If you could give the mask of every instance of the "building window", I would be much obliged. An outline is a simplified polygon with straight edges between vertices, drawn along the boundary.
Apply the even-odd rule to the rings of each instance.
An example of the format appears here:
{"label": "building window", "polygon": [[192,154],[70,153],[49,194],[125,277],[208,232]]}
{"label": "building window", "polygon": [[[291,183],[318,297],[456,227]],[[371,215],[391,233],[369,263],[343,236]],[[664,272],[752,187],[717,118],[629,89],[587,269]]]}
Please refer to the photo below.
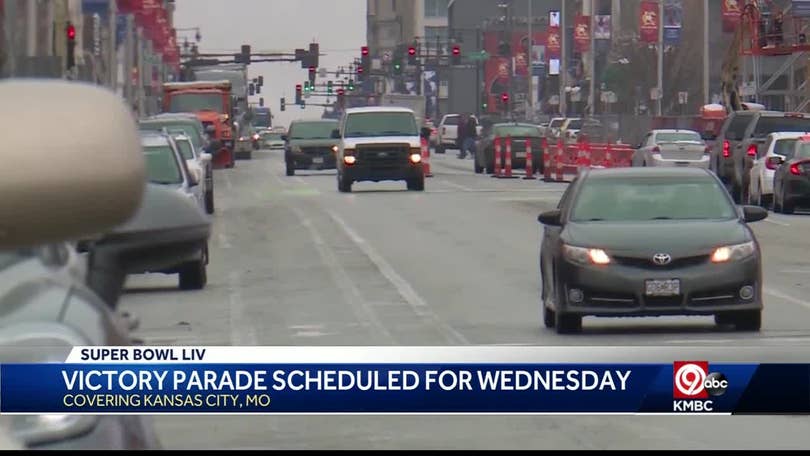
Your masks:
{"label": "building window", "polygon": [[447,17],[449,0],[424,0],[425,17]]}
{"label": "building window", "polygon": [[392,6],[392,11],[396,12],[397,11],[396,0],[391,0]]}

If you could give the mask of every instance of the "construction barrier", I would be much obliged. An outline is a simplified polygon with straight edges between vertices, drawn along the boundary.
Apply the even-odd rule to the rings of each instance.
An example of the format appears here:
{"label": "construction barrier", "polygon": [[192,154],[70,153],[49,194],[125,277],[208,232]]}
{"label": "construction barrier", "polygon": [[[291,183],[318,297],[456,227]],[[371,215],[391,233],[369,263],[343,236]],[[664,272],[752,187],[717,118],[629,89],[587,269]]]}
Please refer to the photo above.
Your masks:
{"label": "construction barrier", "polygon": [[534,172],[534,168],[532,152],[531,139],[527,137],[526,142],[526,163],[525,168],[526,174],[524,178],[526,180],[530,180],[535,179]]}
{"label": "construction barrier", "polygon": [[421,138],[421,155],[424,173],[424,177],[433,177],[430,166],[430,154],[428,142],[427,138]]}
{"label": "construction barrier", "polygon": [[545,181],[558,182],[566,182],[566,175],[575,177],[582,169],[593,168],[604,168],[627,167],[632,166],[632,158],[634,151],[628,144],[593,143],[584,142],[565,144],[562,140],[558,140],[556,144],[544,145],[543,152],[543,158],[544,168],[543,177]]}
{"label": "construction barrier", "polygon": [[501,164],[502,160],[501,139],[499,136],[494,139],[494,173],[492,177],[496,177],[496,178],[501,176]]}

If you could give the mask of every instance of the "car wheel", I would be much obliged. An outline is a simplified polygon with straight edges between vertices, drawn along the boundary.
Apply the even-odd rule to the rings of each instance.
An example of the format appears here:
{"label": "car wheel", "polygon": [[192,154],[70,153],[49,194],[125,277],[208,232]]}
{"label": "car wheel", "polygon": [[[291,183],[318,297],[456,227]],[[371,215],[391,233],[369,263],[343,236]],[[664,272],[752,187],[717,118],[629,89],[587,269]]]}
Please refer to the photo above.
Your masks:
{"label": "car wheel", "polygon": [[474,160],[474,172],[477,174],[482,174],[484,170],[484,167],[480,166],[476,157]]}
{"label": "car wheel", "polygon": [[293,165],[288,163],[286,165],[286,176],[294,176],[295,174],[295,169]]}
{"label": "car wheel", "polygon": [[338,191],[344,193],[350,193],[351,191],[352,182],[351,181],[340,174],[338,174]]}
{"label": "car wheel", "polygon": [[761,322],[762,310],[755,310],[753,311],[740,311],[733,315],[733,319],[735,327],[738,331],[760,331],[761,327]]}
{"label": "car wheel", "polygon": [[215,212],[213,191],[210,191],[205,193],[205,205],[206,211],[208,214],[212,214]]}
{"label": "car wheel", "polygon": [[795,203],[789,199],[784,195],[782,197],[781,205],[782,213],[787,214],[793,214],[795,210]]}
{"label": "car wheel", "polygon": [[495,170],[494,164],[492,165],[490,165],[486,166],[486,173],[489,174],[494,174]]}
{"label": "car wheel", "polygon": [[549,329],[554,329],[556,322],[555,316],[555,312],[551,309],[544,303],[543,306],[543,316],[544,326]]}
{"label": "car wheel", "polygon": [[733,316],[727,313],[720,313],[714,315],[714,320],[716,325],[721,326],[727,325],[734,324],[734,320]]}
{"label": "car wheel", "polygon": [[179,288],[183,290],[196,290],[203,289],[207,283],[206,260],[203,258],[187,263],[181,268],[179,275]]}
{"label": "car wheel", "polygon": [[406,181],[407,189],[411,191],[424,191],[424,177],[414,179],[410,179]]}
{"label": "car wheel", "polygon": [[557,333],[562,334],[568,334],[579,333],[582,328],[582,315],[555,312],[555,324]]}

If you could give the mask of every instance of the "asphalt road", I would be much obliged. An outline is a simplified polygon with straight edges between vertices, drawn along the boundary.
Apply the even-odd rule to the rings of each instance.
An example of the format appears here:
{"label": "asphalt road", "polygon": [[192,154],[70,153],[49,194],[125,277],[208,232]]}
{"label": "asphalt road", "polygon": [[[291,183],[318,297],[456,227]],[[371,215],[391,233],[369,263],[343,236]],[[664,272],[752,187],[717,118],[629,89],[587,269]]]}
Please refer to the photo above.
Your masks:
{"label": "asphalt road", "polygon": [[[555,206],[566,185],[518,179],[502,180],[472,173],[472,160],[458,160],[453,152],[432,158],[434,177],[428,179],[425,192],[406,192],[404,183],[356,183],[351,194],[338,194],[334,171],[299,172],[293,177],[285,177],[281,152],[261,151],[231,170],[216,171],[216,204],[207,289],[197,292],[179,292],[176,276],[138,276],[131,278],[121,306],[139,317],[142,323],[135,335],[147,344],[210,345],[569,345],[670,347],[680,345],[718,346],[780,346],[810,349],[810,262],[807,258],[809,215],[773,215],[754,226],[764,252],[765,309],[762,332],[753,334],[715,328],[711,317],[676,317],[641,319],[584,319],[584,334],[563,337],[543,328],[539,302],[538,248],[541,231],[536,215]],[[155,418],[164,444],[167,448],[438,449],[462,448],[569,449],[805,448],[810,444],[809,417],[590,417],[582,416],[446,417],[323,417],[301,416],[245,417],[163,417]]]}

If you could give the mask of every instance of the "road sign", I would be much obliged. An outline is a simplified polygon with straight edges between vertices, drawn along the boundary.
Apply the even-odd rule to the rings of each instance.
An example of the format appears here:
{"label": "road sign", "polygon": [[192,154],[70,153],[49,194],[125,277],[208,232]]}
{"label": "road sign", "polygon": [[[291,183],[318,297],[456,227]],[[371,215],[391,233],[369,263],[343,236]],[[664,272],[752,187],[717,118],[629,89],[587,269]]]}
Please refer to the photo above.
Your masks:
{"label": "road sign", "polygon": [[477,52],[472,52],[465,55],[465,57],[469,60],[477,61],[481,61],[489,59],[489,54],[485,51],[481,50],[483,51]]}
{"label": "road sign", "polygon": [[325,67],[321,67],[318,71],[318,74],[320,78],[326,78],[327,76],[327,70]]}
{"label": "road sign", "polygon": [[688,103],[688,92],[682,91],[678,93],[678,96],[679,104],[684,105]]}

